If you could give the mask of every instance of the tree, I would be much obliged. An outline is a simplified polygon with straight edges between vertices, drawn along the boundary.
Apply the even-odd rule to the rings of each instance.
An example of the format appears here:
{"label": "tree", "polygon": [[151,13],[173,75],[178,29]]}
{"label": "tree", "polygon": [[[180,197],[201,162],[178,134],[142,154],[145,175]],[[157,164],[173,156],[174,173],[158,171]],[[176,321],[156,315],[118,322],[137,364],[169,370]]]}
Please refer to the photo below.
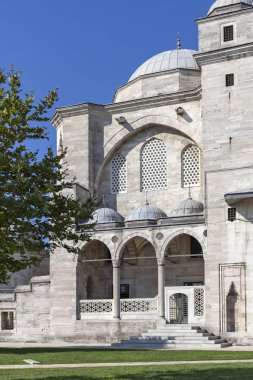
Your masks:
{"label": "tree", "polygon": [[32,93],[27,94],[22,91],[21,74],[13,68],[6,74],[4,70],[0,70],[0,282],[7,283],[10,272],[15,272],[37,263],[43,257],[54,251],[56,247],[62,246],[70,252],[78,252],[77,242],[89,240],[91,225],[82,224],[76,229],[76,223],[85,219],[90,219],[97,204],[93,196],[83,205],[69,195],[64,194],[64,190],[72,186],[67,179],[67,171],[63,168],[66,154],[66,149],[55,156],[50,148],[40,160],[37,152],[28,148],[27,140],[35,140],[39,143],[47,138],[45,123],[49,121],[47,114],[57,100],[57,91],[53,90],[42,100],[36,103]]}

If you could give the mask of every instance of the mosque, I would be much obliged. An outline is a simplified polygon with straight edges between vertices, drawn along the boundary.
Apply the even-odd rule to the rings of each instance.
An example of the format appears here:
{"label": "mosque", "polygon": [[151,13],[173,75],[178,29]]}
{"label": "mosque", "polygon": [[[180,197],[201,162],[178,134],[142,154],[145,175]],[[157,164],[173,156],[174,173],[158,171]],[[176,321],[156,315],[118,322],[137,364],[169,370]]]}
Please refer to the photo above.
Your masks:
{"label": "mosque", "polygon": [[216,0],[204,18],[198,20],[199,52],[182,48],[178,38],[177,49],[160,53],[143,63],[132,75],[126,84],[116,90],[112,104],[106,105],[87,103],[57,109],[52,121],[57,133],[58,146],[68,147],[68,168],[70,176],[77,179],[72,195],[84,202],[94,190],[103,203],[92,217],[96,225],[90,242],[82,243],[80,255],[70,254],[60,247],[50,258],[50,272],[17,275],[9,288],[1,287],[0,300],[1,329],[0,341],[21,341],[46,342],[50,341],[112,343],[149,331],[179,326],[183,329],[199,327],[236,344],[253,344],[253,195],[253,0]]}

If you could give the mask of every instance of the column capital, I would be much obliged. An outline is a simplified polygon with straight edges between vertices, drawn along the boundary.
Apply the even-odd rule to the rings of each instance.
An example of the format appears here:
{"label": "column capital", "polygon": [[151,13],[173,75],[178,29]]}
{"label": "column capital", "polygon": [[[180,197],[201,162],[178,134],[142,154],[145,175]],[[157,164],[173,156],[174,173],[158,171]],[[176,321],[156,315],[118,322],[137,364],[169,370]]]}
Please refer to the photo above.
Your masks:
{"label": "column capital", "polygon": [[165,258],[157,258],[157,262],[158,266],[164,266],[165,264]]}
{"label": "column capital", "polygon": [[120,268],[121,264],[121,259],[117,259],[119,260],[112,260],[113,269],[114,268]]}

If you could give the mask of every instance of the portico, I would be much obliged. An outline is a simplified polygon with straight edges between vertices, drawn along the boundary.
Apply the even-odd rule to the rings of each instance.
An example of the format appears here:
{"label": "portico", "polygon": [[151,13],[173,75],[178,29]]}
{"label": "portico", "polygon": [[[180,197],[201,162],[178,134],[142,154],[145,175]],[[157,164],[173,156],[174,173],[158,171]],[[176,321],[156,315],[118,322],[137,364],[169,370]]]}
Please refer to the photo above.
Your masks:
{"label": "portico", "polygon": [[[144,229],[129,234],[120,241],[119,237],[110,252],[109,233],[97,231],[98,235],[103,235],[103,243],[95,238],[83,248],[83,253],[79,256],[77,289],[80,283],[84,286],[83,292],[78,292],[79,296],[77,300],[80,320],[87,320],[91,319],[106,320],[163,320],[167,323],[179,323],[204,324],[204,267],[203,248],[197,239],[199,231],[204,231],[203,226],[195,229],[198,233],[190,230],[191,235],[187,234],[187,230],[178,229],[172,233],[164,228],[163,232],[156,233],[156,239],[152,240],[154,235]],[[184,304],[185,319],[181,318],[182,301],[178,299],[178,294],[186,296]],[[96,284],[100,288],[96,293],[91,291],[92,284]],[[164,235],[170,233],[166,239]],[[105,245],[108,238],[108,246]]]}

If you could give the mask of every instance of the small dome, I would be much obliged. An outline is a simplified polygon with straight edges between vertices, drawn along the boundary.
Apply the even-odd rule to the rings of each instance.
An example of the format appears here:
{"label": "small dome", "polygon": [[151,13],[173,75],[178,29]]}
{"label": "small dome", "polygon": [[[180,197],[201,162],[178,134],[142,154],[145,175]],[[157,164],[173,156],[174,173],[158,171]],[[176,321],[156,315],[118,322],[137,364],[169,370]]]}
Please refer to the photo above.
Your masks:
{"label": "small dome", "polygon": [[167,218],[167,215],[160,209],[156,207],[154,207],[148,204],[142,206],[140,206],[130,213],[126,219],[126,222],[132,221],[149,220],[155,220],[155,221],[161,218]]}
{"label": "small dome", "polygon": [[212,12],[217,8],[224,7],[226,6],[240,3],[252,6],[253,4],[253,0],[216,0],[209,10],[208,15]]}
{"label": "small dome", "polygon": [[184,49],[178,49],[176,50],[166,51],[154,56],[142,64],[134,73],[130,78],[129,82],[136,78],[137,78],[143,75],[157,73],[169,70],[178,69],[180,68],[185,69],[193,69],[198,70],[199,68],[197,63],[193,56],[196,52],[196,51]]}
{"label": "small dome", "polygon": [[112,209],[108,208],[101,208],[96,210],[95,210],[93,214],[93,220],[89,222],[99,224],[101,224],[114,222],[115,223],[124,223],[124,219],[119,213]]}
{"label": "small dome", "polygon": [[192,199],[190,196],[188,199],[180,203],[175,207],[174,208],[170,214],[170,217],[182,216],[198,214],[202,214],[204,209],[204,205],[202,203]]}

